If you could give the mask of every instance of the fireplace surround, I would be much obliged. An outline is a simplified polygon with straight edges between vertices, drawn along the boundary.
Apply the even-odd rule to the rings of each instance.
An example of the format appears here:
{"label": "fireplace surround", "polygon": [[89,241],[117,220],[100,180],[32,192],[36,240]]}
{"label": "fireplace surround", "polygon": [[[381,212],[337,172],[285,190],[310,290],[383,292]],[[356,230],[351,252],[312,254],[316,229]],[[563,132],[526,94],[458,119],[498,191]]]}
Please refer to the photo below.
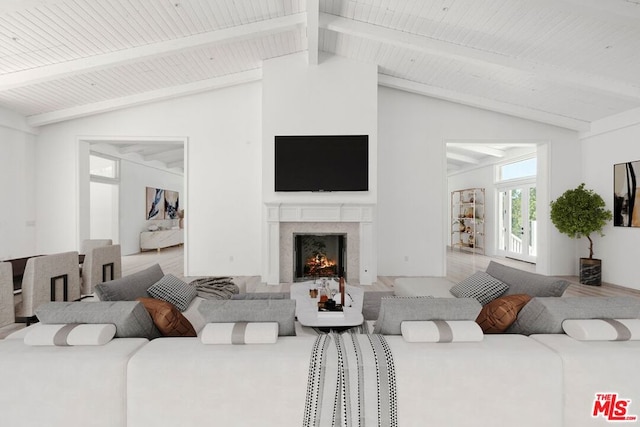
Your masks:
{"label": "fireplace surround", "polygon": [[268,203],[264,205],[266,222],[263,247],[264,255],[262,280],[268,284],[293,283],[293,264],[294,234],[304,233],[325,234],[345,234],[347,251],[346,269],[349,283],[369,285],[375,280],[375,245],[373,221],[374,217],[374,204],[314,204]]}

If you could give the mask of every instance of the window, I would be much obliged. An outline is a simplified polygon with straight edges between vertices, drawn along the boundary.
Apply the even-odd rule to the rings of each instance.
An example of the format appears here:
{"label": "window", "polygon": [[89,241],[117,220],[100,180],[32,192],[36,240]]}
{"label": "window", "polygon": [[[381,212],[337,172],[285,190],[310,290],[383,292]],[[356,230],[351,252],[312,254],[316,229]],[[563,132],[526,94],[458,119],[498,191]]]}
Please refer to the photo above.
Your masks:
{"label": "window", "polygon": [[535,157],[504,164],[497,166],[497,175],[498,181],[503,181],[535,177],[537,173],[537,158]]}
{"label": "window", "polygon": [[92,178],[98,177],[102,178],[106,178],[108,180],[117,180],[119,177],[119,161],[115,159],[101,155],[98,155],[91,152],[89,165],[90,169],[90,174]]}

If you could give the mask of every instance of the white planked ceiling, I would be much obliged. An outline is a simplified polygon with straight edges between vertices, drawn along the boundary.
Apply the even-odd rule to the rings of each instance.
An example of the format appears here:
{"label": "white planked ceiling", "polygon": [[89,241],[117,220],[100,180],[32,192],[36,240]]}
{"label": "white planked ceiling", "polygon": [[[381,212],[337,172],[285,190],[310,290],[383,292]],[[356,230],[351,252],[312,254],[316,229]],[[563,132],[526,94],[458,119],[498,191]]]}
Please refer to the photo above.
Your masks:
{"label": "white planked ceiling", "polygon": [[308,50],[310,66],[315,66],[320,51],[379,65],[379,84],[581,131],[589,131],[591,122],[640,108],[640,0],[200,0],[0,0],[0,106],[27,115],[29,124],[35,126],[260,79],[262,60]]}

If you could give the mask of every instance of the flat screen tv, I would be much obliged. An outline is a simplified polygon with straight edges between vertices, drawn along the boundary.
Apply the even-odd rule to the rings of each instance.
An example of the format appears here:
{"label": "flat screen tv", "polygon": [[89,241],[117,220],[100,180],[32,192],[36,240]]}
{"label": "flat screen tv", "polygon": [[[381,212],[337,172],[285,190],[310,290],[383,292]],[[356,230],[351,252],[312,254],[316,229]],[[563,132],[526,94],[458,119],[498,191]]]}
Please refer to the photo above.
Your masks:
{"label": "flat screen tv", "polygon": [[275,136],[275,192],[300,192],[304,191],[319,192],[354,191],[368,191],[368,135],[332,135],[288,136]]}

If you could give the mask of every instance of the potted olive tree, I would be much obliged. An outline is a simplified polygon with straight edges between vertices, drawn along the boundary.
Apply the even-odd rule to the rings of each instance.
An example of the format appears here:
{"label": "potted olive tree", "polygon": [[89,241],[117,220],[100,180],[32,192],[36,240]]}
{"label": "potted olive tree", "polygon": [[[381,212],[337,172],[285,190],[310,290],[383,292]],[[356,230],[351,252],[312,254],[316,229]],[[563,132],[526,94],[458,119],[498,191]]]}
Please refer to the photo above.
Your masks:
{"label": "potted olive tree", "polygon": [[589,258],[580,258],[580,283],[597,286],[601,285],[601,260],[594,258],[592,233],[597,233],[603,237],[602,229],[612,217],[611,211],[605,208],[605,203],[601,196],[589,189],[585,189],[585,184],[583,183],[576,188],[568,190],[556,200],[551,203],[551,220],[558,230],[572,238],[586,237],[589,242]]}

